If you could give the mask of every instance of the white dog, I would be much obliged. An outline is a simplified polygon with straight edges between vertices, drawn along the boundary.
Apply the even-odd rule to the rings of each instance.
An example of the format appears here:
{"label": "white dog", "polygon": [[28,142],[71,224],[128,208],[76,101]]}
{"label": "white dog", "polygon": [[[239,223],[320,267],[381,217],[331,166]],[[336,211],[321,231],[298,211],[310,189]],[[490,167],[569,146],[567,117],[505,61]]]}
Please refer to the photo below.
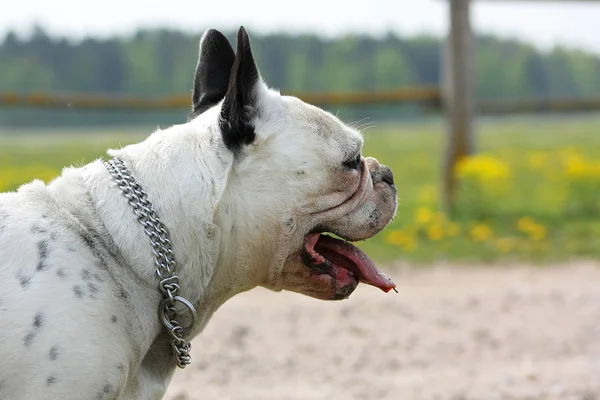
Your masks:
{"label": "white dog", "polygon": [[[321,299],[345,299],[361,281],[388,291],[395,287],[352,242],[368,238],[381,231],[395,215],[397,204],[392,172],[372,158],[361,158],[362,135],[325,111],[269,89],[263,82],[254,61],[247,32],[240,27],[236,54],[223,34],[211,29],[202,36],[193,93],[193,111],[187,123],[155,132],[141,143],[110,151],[111,161],[98,160],[80,168],[66,168],[61,176],[47,185],[38,180],[22,186],[16,193],[0,194],[0,399],[161,399],[175,368],[189,364],[189,341],[201,331],[216,310],[232,296],[260,285],[274,291],[289,290]],[[325,235],[329,231],[344,240]]]}

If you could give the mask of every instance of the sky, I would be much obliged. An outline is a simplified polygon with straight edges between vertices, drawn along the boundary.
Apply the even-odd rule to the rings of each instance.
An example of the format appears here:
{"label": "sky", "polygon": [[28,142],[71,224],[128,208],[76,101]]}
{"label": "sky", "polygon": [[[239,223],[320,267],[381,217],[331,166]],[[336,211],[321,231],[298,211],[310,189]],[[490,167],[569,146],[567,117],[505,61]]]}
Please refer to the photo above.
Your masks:
{"label": "sky", "polygon": [[[336,36],[350,32],[378,35],[390,31],[405,35],[428,34],[445,35],[448,25],[446,0],[223,0],[216,1],[196,0],[129,1],[125,0],[2,0],[0,16],[0,39],[11,29],[26,35],[36,23],[53,35],[78,39],[88,36],[101,37],[130,34],[141,27],[166,27],[201,33],[205,28],[233,29],[243,24],[250,32],[309,32],[332,36]],[[477,32],[524,40],[545,50],[559,44],[582,49],[600,54],[600,1],[538,1],[474,0],[472,10],[473,27]]]}

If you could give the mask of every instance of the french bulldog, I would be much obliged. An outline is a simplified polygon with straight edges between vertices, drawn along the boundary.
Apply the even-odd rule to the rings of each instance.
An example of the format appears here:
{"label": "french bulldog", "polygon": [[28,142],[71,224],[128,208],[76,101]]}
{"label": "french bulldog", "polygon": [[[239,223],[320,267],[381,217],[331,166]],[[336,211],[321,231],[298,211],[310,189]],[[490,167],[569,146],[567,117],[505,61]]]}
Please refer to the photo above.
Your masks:
{"label": "french bulldog", "polygon": [[272,89],[266,86],[256,66],[247,32],[242,26],[238,32],[236,53],[222,32],[207,30],[201,38],[197,68],[193,80],[192,109],[187,122],[153,132],[142,142],[107,151],[113,163],[99,159],[83,166],[65,168],[60,176],[48,183],[36,180],[0,197],[0,399],[161,399],[176,368],[188,365],[189,341],[201,332],[215,311],[232,296],[259,286],[275,291],[287,290],[324,300],[346,300],[361,282],[388,292],[396,287],[353,242],[370,238],[384,229],[396,214],[397,194],[391,170],[373,158],[364,158],[362,134],[322,109]]}

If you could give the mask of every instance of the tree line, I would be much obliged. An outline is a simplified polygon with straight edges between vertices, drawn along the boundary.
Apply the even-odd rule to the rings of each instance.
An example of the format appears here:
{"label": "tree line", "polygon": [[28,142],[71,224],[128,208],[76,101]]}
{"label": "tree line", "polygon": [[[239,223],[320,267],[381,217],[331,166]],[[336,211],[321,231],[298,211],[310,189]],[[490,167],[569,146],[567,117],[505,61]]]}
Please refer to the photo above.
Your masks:
{"label": "tree line", "polygon": [[[0,91],[36,91],[59,92],[114,93],[140,95],[154,95],[190,92],[193,73],[197,60],[199,35],[171,30],[141,30],[130,36],[104,39],[88,38],[76,42],[50,36],[38,26],[30,37],[24,38],[9,32],[0,43]],[[438,85],[440,76],[441,42],[439,38],[426,36],[406,38],[391,34],[381,37],[354,35],[331,39],[309,34],[291,35],[282,33],[263,35],[251,32],[254,52],[263,76],[269,85],[285,91],[327,91],[380,90],[413,85]],[[486,99],[555,97],[574,97],[600,95],[600,56],[560,46],[545,52],[525,43],[488,36],[478,36],[476,45],[478,97]],[[226,33],[235,47],[235,31]]]}

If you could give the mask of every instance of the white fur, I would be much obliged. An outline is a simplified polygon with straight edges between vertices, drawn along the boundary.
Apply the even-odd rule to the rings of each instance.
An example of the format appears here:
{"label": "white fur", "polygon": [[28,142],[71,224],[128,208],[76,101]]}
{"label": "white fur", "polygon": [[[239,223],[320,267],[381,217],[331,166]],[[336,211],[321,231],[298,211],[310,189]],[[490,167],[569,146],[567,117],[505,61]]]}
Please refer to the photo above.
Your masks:
{"label": "white fur", "polygon": [[[231,296],[260,285],[276,290],[293,290],[311,295],[324,290],[301,282],[296,272],[302,268],[296,257],[309,230],[322,222],[348,237],[373,236],[387,224],[395,212],[395,193],[388,186],[372,180],[379,165],[374,159],[364,162],[365,173],[343,171],[339,166],[346,157],[362,149],[362,136],[326,112],[291,97],[284,97],[260,83],[257,89],[258,111],[255,127],[257,138],[238,159],[224,146],[218,123],[219,104],[190,122],[155,132],[144,141],[109,153],[121,157],[144,190],[171,234],[183,296],[195,303],[199,320],[188,336],[188,340],[200,333],[214,312]],[[0,195],[0,399],[161,399],[175,367],[166,336],[156,315],[160,298],[149,241],[130,206],[99,159],[80,168],[66,168],[61,176],[47,185],[38,180],[22,186],[17,192]],[[384,218],[369,225],[368,215],[377,207]],[[356,200],[346,201],[363,185],[364,193]]]}

